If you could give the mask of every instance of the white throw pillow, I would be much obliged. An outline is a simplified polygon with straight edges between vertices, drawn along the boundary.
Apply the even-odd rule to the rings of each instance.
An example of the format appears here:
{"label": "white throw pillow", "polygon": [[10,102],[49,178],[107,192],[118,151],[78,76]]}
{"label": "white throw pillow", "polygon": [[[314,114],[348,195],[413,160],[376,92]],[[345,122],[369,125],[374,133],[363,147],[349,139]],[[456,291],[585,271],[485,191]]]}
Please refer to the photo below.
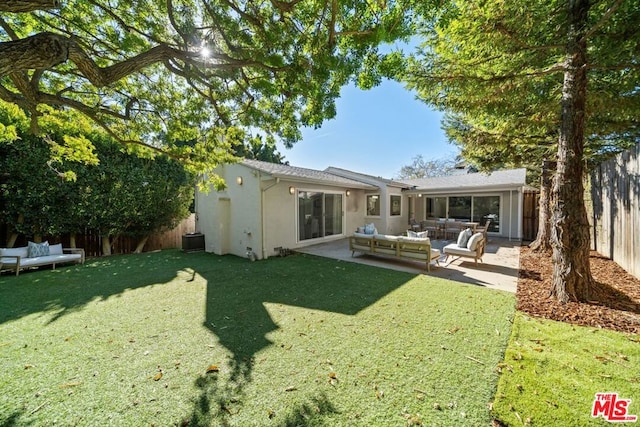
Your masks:
{"label": "white throw pillow", "polygon": [[374,235],[372,234],[377,234],[377,231],[374,224],[372,223],[370,224],[366,224],[364,230],[365,234],[369,234]]}
{"label": "white throw pillow", "polygon": [[467,244],[473,233],[472,232],[470,228],[466,228],[468,229],[463,230],[460,232],[458,237],[457,242],[458,247],[465,248],[467,247]]}
{"label": "white throw pillow", "polygon": [[61,243],[57,244],[51,245],[49,247],[49,255],[61,255],[63,254],[62,245]]}
{"label": "white throw pillow", "polygon": [[407,236],[410,237],[418,237],[418,233],[412,230],[407,230]]}
{"label": "white throw pillow", "polygon": [[481,242],[484,238],[482,233],[476,233],[470,238],[467,244],[467,248],[471,251],[475,251],[479,242]]}

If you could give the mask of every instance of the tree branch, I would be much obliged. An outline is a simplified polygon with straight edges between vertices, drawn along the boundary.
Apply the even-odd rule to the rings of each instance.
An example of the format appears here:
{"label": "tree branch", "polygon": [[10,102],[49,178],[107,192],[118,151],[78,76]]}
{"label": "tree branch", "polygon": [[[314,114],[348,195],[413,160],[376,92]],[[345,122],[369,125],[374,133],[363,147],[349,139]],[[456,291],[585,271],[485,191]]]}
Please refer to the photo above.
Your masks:
{"label": "tree branch", "polygon": [[624,0],[616,0],[609,8],[597,23],[588,31],[584,35],[579,42],[584,42],[589,38],[600,28],[606,23],[615,12],[624,2]]}
{"label": "tree branch", "polygon": [[46,10],[59,8],[61,3],[57,0],[5,0],[0,2],[0,12],[22,13],[35,11],[38,10]]}

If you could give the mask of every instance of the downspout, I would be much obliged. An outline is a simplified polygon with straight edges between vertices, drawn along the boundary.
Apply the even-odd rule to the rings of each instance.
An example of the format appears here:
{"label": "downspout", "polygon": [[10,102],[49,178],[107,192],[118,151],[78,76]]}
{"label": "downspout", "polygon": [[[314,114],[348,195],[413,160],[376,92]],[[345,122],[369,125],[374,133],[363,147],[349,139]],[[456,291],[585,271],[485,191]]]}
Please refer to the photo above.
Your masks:
{"label": "downspout", "polygon": [[[265,211],[264,207],[265,203],[265,195],[266,191],[270,189],[276,185],[280,182],[280,178],[276,177],[274,183],[270,185],[265,188],[261,189],[261,196],[260,200],[261,202],[260,206],[261,216],[261,252],[261,259],[266,259],[266,230]],[[262,175],[258,172],[258,177],[260,184]]]}

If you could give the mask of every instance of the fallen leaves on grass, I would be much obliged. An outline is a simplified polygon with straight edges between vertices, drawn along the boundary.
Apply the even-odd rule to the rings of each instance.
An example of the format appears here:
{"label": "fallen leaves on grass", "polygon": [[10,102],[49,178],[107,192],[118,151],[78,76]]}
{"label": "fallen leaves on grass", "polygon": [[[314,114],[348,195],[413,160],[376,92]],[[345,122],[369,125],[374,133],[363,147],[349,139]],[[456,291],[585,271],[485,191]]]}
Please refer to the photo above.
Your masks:
{"label": "fallen leaves on grass", "polygon": [[219,372],[220,369],[219,368],[217,365],[211,365],[206,369],[206,373],[215,373]]}

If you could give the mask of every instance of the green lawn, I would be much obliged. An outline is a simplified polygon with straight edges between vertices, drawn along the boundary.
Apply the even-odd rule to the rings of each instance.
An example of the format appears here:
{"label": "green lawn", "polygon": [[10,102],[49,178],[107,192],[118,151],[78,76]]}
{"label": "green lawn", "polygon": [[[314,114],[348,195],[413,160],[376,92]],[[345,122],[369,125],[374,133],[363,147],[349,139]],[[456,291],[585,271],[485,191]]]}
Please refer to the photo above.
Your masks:
{"label": "green lawn", "polygon": [[238,257],[166,252],[112,257],[90,261],[84,265],[0,277],[0,425],[146,425],[169,426],[174,424],[248,426],[400,426],[413,425],[488,426],[491,420],[487,405],[494,399],[498,377],[496,366],[502,361],[514,314],[514,295],[438,279],[309,256],[297,255],[252,263]]}
{"label": "green lawn", "polygon": [[546,320],[536,320],[519,313],[515,318],[513,331],[503,364],[498,367],[503,373],[500,380],[494,408],[495,417],[510,426],[528,425],[533,426],[569,426],[612,425],[601,417],[591,418],[591,412],[595,394],[599,392],[617,392],[620,399],[632,399],[627,414],[640,416],[640,336]]}

